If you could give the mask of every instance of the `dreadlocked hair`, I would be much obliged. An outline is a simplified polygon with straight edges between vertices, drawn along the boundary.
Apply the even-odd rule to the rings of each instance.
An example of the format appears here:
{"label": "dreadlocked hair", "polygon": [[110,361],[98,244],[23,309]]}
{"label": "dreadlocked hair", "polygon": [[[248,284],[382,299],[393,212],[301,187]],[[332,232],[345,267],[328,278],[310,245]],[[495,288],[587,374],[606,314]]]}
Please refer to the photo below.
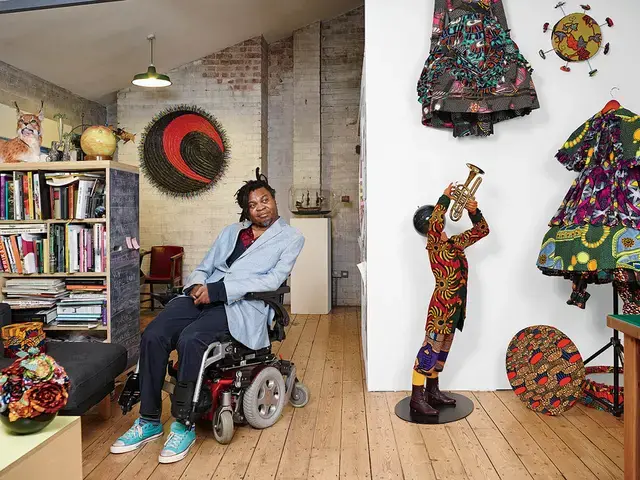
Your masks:
{"label": "dreadlocked hair", "polygon": [[273,198],[275,199],[276,191],[269,185],[267,177],[259,172],[259,166],[256,170],[256,180],[245,181],[245,183],[235,194],[236,201],[242,210],[240,217],[240,222],[242,222],[249,219],[249,196],[251,192],[261,188],[264,188],[269,191]]}

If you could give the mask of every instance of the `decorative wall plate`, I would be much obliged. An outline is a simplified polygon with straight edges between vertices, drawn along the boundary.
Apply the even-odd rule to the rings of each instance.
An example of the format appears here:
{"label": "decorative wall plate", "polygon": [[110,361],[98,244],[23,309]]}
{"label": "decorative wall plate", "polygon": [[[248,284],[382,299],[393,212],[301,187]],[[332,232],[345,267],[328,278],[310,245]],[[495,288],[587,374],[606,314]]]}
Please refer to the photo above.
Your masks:
{"label": "decorative wall plate", "polygon": [[191,197],[202,193],[210,189],[218,182],[225,172],[230,154],[228,141],[224,131],[217,119],[197,106],[185,105],[177,105],[166,109],[155,116],[147,126],[142,134],[139,149],[141,168],[147,179],[159,190],[168,195],[179,197]]}
{"label": "decorative wall plate", "polygon": [[[551,30],[551,37],[552,49],[547,51],[540,50],[539,55],[546,60],[546,54],[555,51],[558,56],[567,63],[560,68],[565,72],[570,72],[569,63],[585,61],[589,64],[589,75],[594,76],[598,70],[591,67],[590,61],[601,49],[606,56],[611,48],[609,43],[602,47],[603,38],[601,26],[607,25],[613,27],[613,21],[608,16],[605,22],[601,25],[585,12],[591,10],[590,5],[580,5],[584,12],[578,12],[566,14],[563,7],[567,3],[562,1],[556,4],[555,9],[560,8],[564,15]],[[549,31],[549,23],[545,23],[543,30],[544,34]]]}
{"label": "decorative wall plate", "polygon": [[531,410],[549,415],[557,415],[571,408],[582,396],[582,386],[585,376],[585,367],[580,353],[574,343],[558,329],[550,326],[540,325],[525,328],[515,335],[508,346],[506,357],[507,376],[514,392]]}

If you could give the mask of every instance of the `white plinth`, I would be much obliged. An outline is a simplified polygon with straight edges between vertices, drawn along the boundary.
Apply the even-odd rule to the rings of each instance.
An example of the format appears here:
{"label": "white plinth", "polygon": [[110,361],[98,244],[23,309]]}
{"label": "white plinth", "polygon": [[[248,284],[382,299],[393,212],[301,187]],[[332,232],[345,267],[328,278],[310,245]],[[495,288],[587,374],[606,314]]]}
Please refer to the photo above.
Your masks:
{"label": "white plinth", "polygon": [[327,218],[313,218],[291,217],[290,224],[301,232],[305,238],[305,245],[297,260],[291,275],[290,283],[291,287],[291,310],[293,314],[327,314],[331,309],[331,220]]}

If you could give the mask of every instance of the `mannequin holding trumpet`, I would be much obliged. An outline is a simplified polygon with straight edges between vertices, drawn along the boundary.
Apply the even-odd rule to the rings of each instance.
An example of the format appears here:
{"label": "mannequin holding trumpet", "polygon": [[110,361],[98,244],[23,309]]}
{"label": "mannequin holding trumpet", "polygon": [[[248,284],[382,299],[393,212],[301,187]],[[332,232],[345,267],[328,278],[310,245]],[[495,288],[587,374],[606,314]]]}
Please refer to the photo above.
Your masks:
{"label": "mannequin holding trumpet", "polygon": [[[483,216],[473,195],[467,187],[468,180],[464,188],[450,184],[433,208],[427,227],[427,249],[433,274],[435,278],[435,287],[428,310],[424,341],[418,352],[414,365],[410,406],[413,411],[421,415],[439,415],[434,406],[445,405],[455,405],[455,400],[439,390],[438,375],[443,369],[452,344],[455,330],[462,330],[466,314],[466,307],[468,272],[468,264],[464,250],[489,234],[489,227]],[[448,237],[444,231],[445,216],[453,199],[452,213],[463,202],[461,211],[466,210],[472,223],[473,227],[460,234]],[[478,181],[472,191],[477,189]],[[459,217],[453,216],[454,220]]]}

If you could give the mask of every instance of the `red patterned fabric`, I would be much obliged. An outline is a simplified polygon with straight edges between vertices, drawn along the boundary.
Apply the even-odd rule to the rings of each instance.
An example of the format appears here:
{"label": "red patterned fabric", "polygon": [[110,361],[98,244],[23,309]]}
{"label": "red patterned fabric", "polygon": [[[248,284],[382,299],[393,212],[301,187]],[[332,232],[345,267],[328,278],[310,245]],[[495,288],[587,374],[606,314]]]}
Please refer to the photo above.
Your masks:
{"label": "red patterned fabric", "polygon": [[243,229],[240,233],[240,239],[245,249],[252,245],[255,241],[255,239],[252,228],[248,227],[249,228]]}
{"label": "red patterned fabric", "polygon": [[474,224],[472,228],[458,235],[453,236],[446,241],[442,241],[441,234],[444,228],[444,222],[445,214],[449,206],[450,200],[447,196],[443,195],[439,200],[435,207],[429,222],[429,228],[427,236],[427,249],[432,269],[435,279],[435,288],[429,305],[426,328],[427,335],[434,334],[451,334],[455,329],[462,330],[466,312],[466,305],[468,270],[468,263],[463,250],[489,234],[489,226],[479,211],[470,216]]}

